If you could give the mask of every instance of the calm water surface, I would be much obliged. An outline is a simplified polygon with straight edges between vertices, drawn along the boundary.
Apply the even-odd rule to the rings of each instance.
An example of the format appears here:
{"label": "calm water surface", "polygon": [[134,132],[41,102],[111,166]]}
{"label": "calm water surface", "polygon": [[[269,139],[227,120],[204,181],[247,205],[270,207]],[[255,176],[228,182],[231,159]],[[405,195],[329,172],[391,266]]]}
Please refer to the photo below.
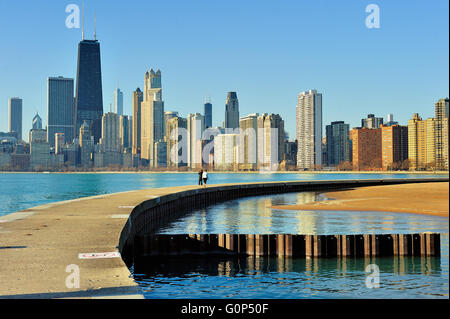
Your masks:
{"label": "calm water surface", "polygon": [[[173,173],[138,174],[134,173],[129,174],[125,173],[121,174],[65,174],[61,173],[53,174],[23,173],[14,174],[6,173],[0,173],[0,216],[32,207],[58,201],[69,200],[84,197],[132,190],[175,186],[196,185],[198,181],[197,173],[185,173],[181,174]],[[435,177],[444,175],[398,174],[291,174],[217,174],[211,173],[209,177],[209,184],[244,182],[301,180],[355,179],[388,178],[402,178]]]}
{"label": "calm water surface", "polygon": [[[154,262],[143,269],[130,269],[146,298],[396,298],[448,298],[448,219],[411,214],[359,212],[329,212],[274,210],[269,206],[287,204],[306,203],[315,199],[323,199],[322,195],[311,193],[299,193],[240,199],[194,211],[161,230],[161,233],[287,233],[310,234],[371,233],[393,233],[431,231],[441,232],[442,257],[424,258],[333,259],[291,259],[263,258],[172,260]],[[197,173],[187,174],[0,174],[0,216],[42,204],[90,196],[140,189],[197,184]],[[210,184],[244,182],[302,180],[396,178],[432,177],[437,175],[391,174],[210,174]],[[366,287],[366,266],[371,263],[378,265],[380,272],[380,288],[370,289]]]}
{"label": "calm water surface", "polygon": [[[441,233],[441,257],[423,258],[414,257],[376,258],[328,258],[318,259],[292,258],[288,259],[268,258],[247,258],[171,259],[159,261],[152,260],[149,264],[141,265],[139,269],[131,269],[146,298],[240,298],[419,298],[449,298],[449,225],[448,218],[415,214],[380,212],[279,210],[269,208],[275,205],[305,204],[312,201],[325,199],[323,195],[311,192],[305,192],[239,199],[192,211],[158,231],[165,234],[208,233],[256,233],[263,234],[280,233],[303,234],[364,234],[415,233],[428,231]],[[370,264],[376,264],[380,272],[380,288],[370,289],[365,285],[367,277],[366,267]]]}

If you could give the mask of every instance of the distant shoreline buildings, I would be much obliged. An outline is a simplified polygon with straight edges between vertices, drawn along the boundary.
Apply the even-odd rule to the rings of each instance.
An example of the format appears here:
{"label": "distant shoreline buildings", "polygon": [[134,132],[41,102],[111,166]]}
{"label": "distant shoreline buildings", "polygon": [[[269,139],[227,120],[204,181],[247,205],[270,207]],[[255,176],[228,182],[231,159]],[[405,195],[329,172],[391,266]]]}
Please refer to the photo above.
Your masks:
{"label": "distant shoreline buildings", "polygon": [[76,85],[73,78],[57,77],[47,77],[47,126],[43,129],[41,117],[37,114],[32,118],[28,144],[22,140],[22,98],[11,98],[8,102],[8,133],[0,133],[0,170],[35,171],[52,170],[57,171],[118,169],[129,170],[160,170],[195,171],[203,168],[216,171],[299,170],[305,171],[324,170],[448,170],[448,120],[449,98],[439,99],[435,104],[435,118],[423,119],[416,112],[406,126],[399,125],[389,113],[386,120],[371,113],[361,121],[361,127],[352,128],[342,119],[325,126],[326,137],[322,137],[323,123],[323,105],[322,94],[316,90],[306,90],[298,94],[295,112],[296,120],[296,139],[289,139],[285,131],[283,118],[279,114],[257,113],[241,116],[237,91],[228,92],[224,101],[224,120],[221,127],[213,127],[211,99],[205,99],[202,113],[191,113],[183,118],[176,110],[166,111],[162,93],[162,72],[158,69],[145,72],[143,90],[138,87],[132,94],[132,115],[123,115],[123,92],[117,87],[114,93],[114,108],[104,114],[103,101],[100,44],[97,39],[87,40],[83,38],[78,47]]}

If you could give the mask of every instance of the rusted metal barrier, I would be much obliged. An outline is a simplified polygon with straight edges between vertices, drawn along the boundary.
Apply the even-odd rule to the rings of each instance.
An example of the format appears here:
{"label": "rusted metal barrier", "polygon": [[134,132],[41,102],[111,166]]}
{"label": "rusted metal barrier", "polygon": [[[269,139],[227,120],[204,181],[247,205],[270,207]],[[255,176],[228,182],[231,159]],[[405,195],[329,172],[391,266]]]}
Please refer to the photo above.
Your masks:
{"label": "rusted metal barrier", "polygon": [[421,233],[419,234],[382,234],[348,235],[307,235],[285,234],[184,234],[178,235],[152,234],[137,236],[134,245],[135,249],[134,253],[136,257],[159,256],[206,255],[232,255],[253,256],[257,257],[264,256],[293,257],[331,257],[420,256],[440,256],[440,233]]}

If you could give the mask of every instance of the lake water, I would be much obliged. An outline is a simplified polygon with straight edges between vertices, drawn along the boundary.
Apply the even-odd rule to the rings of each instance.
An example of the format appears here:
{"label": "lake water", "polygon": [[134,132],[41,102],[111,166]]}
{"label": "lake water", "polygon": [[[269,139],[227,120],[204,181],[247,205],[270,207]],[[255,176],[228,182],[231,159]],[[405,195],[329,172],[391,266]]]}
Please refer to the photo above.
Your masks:
{"label": "lake water", "polygon": [[[126,173],[116,174],[112,173],[98,174],[70,174],[58,173],[54,174],[24,173],[0,173],[0,216],[32,207],[53,202],[68,200],[84,197],[133,190],[175,186],[196,185],[198,181],[197,173]],[[435,177],[446,175],[400,174],[320,174],[295,174],[291,173],[281,174],[272,174],[268,173],[260,174],[218,174],[210,173],[208,184],[281,181],[300,180],[358,179]]]}
{"label": "lake water", "polygon": [[[260,197],[245,198],[220,204],[191,212],[160,231],[162,233],[265,233],[329,234],[350,233],[394,233],[432,231],[441,232],[442,257],[424,258],[386,258],[370,259],[358,258],[336,259],[303,259],[252,258],[198,259],[169,260],[154,263],[143,271],[135,274],[132,266],[131,271],[146,298],[392,298],[449,298],[448,279],[448,219],[421,215],[377,212],[331,212],[272,210],[271,205],[306,203],[315,199],[323,199],[323,195],[312,193],[295,193]],[[0,216],[46,203],[132,190],[174,186],[193,185],[197,183],[197,173],[126,174],[4,174],[0,173]],[[209,174],[209,184],[302,180],[401,178],[437,177],[433,174]],[[366,287],[366,267],[370,264],[376,264],[380,272],[380,287],[372,289]]]}
{"label": "lake water", "polygon": [[[162,234],[218,234],[222,233],[243,234],[318,234],[322,235],[341,234],[381,234],[435,232],[441,233],[441,257],[422,258],[418,257],[351,258],[324,258],[314,259],[298,258],[280,259],[272,257],[254,258],[174,258],[163,260],[154,260],[140,267],[134,276],[147,298],[228,298],[403,298],[449,298],[449,218],[415,214],[383,212],[327,211],[312,211],[272,209],[271,206],[305,204],[313,201],[326,199],[322,193],[304,192],[263,196],[258,196],[234,200],[195,210],[158,231]],[[367,276],[372,272],[365,272],[369,264],[376,265],[380,275],[380,284],[378,288],[369,289],[366,285]]]}

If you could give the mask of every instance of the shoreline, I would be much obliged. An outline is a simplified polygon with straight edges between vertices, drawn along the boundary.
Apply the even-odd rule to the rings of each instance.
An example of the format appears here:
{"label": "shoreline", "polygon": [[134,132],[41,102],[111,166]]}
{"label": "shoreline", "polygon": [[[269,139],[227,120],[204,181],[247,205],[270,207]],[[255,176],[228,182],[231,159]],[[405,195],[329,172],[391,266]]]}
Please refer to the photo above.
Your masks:
{"label": "shoreline", "polygon": [[289,210],[353,211],[372,212],[383,212],[406,213],[428,215],[442,217],[449,217],[449,182],[437,182],[428,184],[426,186],[419,184],[393,185],[373,186],[323,193],[330,199],[323,201],[312,202],[308,204],[292,205],[271,206],[272,209]]}
{"label": "shoreline", "polygon": [[[208,173],[213,174],[307,174],[369,174],[384,174],[388,175],[397,174],[412,175],[410,174],[419,175],[449,175],[449,171],[216,171],[208,170]],[[197,171],[188,171],[184,172],[176,171],[89,171],[57,172],[45,171],[41,172],[25,171],[0,171],[0,174],[197,174]]]}

